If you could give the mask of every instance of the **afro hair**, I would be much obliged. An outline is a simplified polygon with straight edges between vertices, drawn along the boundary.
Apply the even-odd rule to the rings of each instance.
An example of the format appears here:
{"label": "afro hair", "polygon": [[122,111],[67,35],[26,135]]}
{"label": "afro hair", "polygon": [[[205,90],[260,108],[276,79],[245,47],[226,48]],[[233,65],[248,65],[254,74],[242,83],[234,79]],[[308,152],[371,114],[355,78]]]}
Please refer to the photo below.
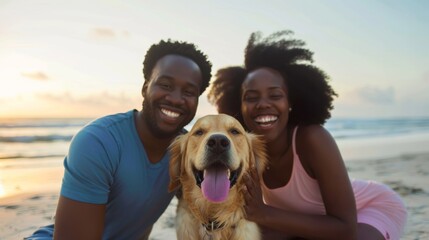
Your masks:
{"label": "afro hair", "polygon": [[324,124],[331,116],[330,112],[333,108],[332,101],[337,95],[328,82],[329,78],[322,70],[313,65],[313,53],[309,50],[304,48],[305,44],[302,40],[298,40],[291,37],[293,31],[280,31],[263,38],[259,32],[252,33],[245,49],[245,56],[244,67],[229,67],[221,69],[218,71],[212,84],[208,97],[209,102],[215,105],[219,113],[226,113],[236,117],[242,124],[241,107],[241,86],[246,76],[246,74],[258,68],[265,67],[271,68],[279,72],[283,77],[288,88],[289,100],[293,109],[289,115],[289,124],[295,125],[300,124],[306,125],[311,124]]}

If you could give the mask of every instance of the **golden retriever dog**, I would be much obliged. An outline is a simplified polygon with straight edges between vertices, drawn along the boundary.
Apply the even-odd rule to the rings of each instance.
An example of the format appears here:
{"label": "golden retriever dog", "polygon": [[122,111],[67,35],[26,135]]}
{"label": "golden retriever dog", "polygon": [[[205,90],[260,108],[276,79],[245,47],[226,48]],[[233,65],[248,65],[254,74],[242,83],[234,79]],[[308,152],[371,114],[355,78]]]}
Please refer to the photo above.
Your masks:
{"label": "golden retriever dog", "polygon": [[261,175],[266,163],[266,157],[264,143],[258,136],[246,132],[240,123],[233,117],[223,114],[209,115],[198,119],[189,132],[176,138],[170,146],[171,158],[169,171],[171,176],[169,192],[182,187],[182,195],[179,199],[176,218],[176,231],[178,240],[198,240],[202,239],[225,240],[243,240],[260,239],[260,232],[256,223],[246,220],[244,208],[245,202],[243,194],[246,190],[243,177],[253,168]]}

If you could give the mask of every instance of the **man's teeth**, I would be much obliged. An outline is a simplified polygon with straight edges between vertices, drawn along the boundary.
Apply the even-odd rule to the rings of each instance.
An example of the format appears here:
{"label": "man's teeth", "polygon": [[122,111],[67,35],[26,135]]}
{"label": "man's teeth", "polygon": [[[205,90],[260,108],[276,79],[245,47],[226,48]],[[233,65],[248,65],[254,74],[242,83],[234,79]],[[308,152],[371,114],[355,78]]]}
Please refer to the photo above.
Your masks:
{"label": "man's teeth", "polygon": [[161,109],[161,112],[168,116],[172,118],[176,118],[180,116],[180,114],[176,112],[170,111],[166,109]]}
{"label": "man's teeth", "polygon": [[264,116],[260,116],[255,119],[256,122],[259,123],[264,124],[276,121],[278,118],[277,116],[271,115],[268,115]]}

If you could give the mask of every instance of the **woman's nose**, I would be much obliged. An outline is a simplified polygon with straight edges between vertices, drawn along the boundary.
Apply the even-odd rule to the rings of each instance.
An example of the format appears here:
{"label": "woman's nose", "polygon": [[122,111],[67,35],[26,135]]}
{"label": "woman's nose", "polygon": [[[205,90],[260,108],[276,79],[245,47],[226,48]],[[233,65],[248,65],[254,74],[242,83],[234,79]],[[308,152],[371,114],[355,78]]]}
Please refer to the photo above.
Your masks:
{"label": "woman's nose", "polygon": [[258,102],[256,106],[256,108],[267,108],[271,106],[270,102],[268,100],[261,98]]}

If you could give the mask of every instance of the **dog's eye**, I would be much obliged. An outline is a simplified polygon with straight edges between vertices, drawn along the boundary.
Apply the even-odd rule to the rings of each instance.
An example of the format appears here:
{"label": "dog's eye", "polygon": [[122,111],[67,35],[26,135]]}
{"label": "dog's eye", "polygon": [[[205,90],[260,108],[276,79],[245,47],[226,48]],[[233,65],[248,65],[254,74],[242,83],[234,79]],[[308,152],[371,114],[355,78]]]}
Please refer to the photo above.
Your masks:
{"label": "dog's eye", "polygon": [[236,129],[234,128],[230,130],[231,134],[236,135],[237,135],[241,133]]}
{"label": "dog's eye", "polygon": [[198,135],[199,136],[203,135],[204,131],[203,133],[203,130],[199,129],[200,130],[196,130],[194,133],[194,135]]}

